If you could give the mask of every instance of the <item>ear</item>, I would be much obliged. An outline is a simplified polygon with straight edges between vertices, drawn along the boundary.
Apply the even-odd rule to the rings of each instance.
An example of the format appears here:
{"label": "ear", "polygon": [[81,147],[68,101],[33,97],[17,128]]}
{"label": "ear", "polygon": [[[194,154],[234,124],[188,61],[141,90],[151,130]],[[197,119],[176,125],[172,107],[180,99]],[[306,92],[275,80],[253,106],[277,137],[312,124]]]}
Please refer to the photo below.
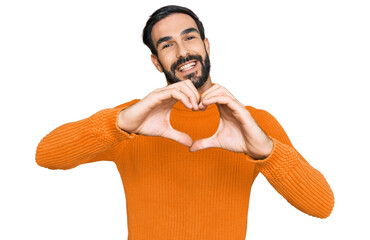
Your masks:
{"label": "ear", "polygon": [[205,38],[204,40],[204,44],[206,48],[206,50],[209,56],[210,54],[210,46],[208,38]]}
{"label": "ear", "polygon": [[157,69],[158,71],[162,73],[163,71],[162,67],[158,60],[157,56],[153,54],[151,54],[151,58],[152,62]]}

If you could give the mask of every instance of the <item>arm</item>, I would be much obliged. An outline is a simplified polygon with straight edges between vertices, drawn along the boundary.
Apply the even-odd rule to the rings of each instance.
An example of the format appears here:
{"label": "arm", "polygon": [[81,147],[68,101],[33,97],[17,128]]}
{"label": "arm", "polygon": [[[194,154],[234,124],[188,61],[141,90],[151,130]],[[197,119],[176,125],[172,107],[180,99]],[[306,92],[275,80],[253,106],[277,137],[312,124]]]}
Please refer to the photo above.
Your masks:
{"label": "arm", "polygon": [[257,168],[267,179],[272,186],[291,204],[298,209],[312,216],[320,218],[326,218],[331,214],[334,204],[334,198],[333,193],[329,185],[323,175],[309,164],[305,159],[293,146],[286,133],[277,120],[272,115],[265,111],[252,108],[248,109],[260,126],[273,141],[274,145],[273,149],[269,156],[263,160],[255,160],[246,155],[248,160],[252,161],[256,164]]}
{"label": "arm", "polygon": [[247,160],[252,161],[256,166],[255,177],[260,171],[264,175],[274,188],[294,206],[307,214],[321,218],[325,218],[329,216],[333,208],[334,202],[334,197],[330,187],[321,173],[309,165],[307,161],[295,150],[287,135],[276,119],[270,114],[265,111],[252,108],[253,107],[246,107],[241,103],[225,88],[218,84],[214,84],[203,93],[200,100],[199,109],[204,111],[210,104],[216,104],[220,115],[220,121],[219,126],[215,133],[211,137],[196,140],[191,146],[190,151],[192,152],[208,148],[217,147],[239,153],[243,153]]}
{"label": "arm", "polygon": [[195,103],[199,96],[195,87],[190,80],[186,80],[153,91],[141,100],[137,99],[131,101],[113,108],[101,110],[90,117],[79,121],[65,124],[57,128],[42,139],[37,148],[36,155],[36,161],[38,165],[52,169],[70,169],[82,164],[102,160],[107,160],[114,161],[115,147],[122,147],[121,143],[124,144],[129,142],[128,140],[138,135],[157,136],[169,138],[187,146],[191,145],[192,141],[191,137],[186,134],[173,129],[170,123],[170,113],[173,106],[177,101],[181,100],[187,107],[196,109],[191,103]]}
{"label": "arm", "polygon": [[119,128],[117,124],[118,115],[121,111],[137,101],[136,99],[113,108],[101,110],[88,118],[74,122],[65,124],[55,129],[43,138],[38,145],[36,153],[36,161],[39,166],[45,167],[51,169],[70,169],[82,164],[102,160],[107,160],[114,161],[114,153],[113,146],[123,140],[127,140],[133,138],[135,134],[129,134]]}

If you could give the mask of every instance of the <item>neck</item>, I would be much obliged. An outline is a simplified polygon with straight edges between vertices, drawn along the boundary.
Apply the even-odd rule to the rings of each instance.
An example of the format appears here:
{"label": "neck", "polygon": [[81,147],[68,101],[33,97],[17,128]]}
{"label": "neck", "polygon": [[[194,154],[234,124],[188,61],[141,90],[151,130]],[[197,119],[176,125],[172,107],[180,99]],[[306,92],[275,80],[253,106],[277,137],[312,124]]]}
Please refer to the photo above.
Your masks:
{"label": "neck", "polygon": [[[201,87],[197,89],[198,91],[198,93],[202,93],[211,87],[212,87],[212,83],[211,78],[209,75],[206,81]],[[167,79],[167,85],[171,85],[170,84]]]}
{"label": "neck", "polygon": [[197,89],[199,93],[202,93],[211,87],[212,87],[211,77],[209,75],[207,80],[201,87]]}

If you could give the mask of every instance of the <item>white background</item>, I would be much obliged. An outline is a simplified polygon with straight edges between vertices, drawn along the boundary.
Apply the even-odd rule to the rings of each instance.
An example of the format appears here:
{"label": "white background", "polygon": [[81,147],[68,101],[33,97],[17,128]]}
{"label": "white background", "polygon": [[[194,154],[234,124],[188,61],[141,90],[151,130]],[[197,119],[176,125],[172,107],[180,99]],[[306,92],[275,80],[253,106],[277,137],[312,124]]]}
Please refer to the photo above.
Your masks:
{"label": "white background", "polygon": [[[150,52],[141,42],[141,32],[150,14],[158,8],[168,4],[185,4],[179,1],[91,1],[83,0],[45,1],[6,0],[0,2],[0,102],[1,106],[0,211],[0,239],[91,239],[127,239],[125,195],[118,171],[113,163],[105,161],[82,165],[68,171],[47,169],[38,166],[34,158],[37,145],[44,136],[59,125],[87,117],[102,109],[112,107],[136,98],[143,98],[153,89],[166,86],[165,77],[155,69],[150,60]],[[368,1],[348,0],[235,1],[205,2],[187,0],[185,5],[196,12],[202,21],[211,45],[212,82],[225,86],[241,103],[267,110],[279,120],[297,149],[312,165],[323,173],[334,191],[336,202],[332,215],[324,220],[308,216],[295,209],[272,188],[261,174],[253,186],[250,204],[247,239],[370,239],[368,230],[369,202],[369,109],[370,51],[370,9]]]}

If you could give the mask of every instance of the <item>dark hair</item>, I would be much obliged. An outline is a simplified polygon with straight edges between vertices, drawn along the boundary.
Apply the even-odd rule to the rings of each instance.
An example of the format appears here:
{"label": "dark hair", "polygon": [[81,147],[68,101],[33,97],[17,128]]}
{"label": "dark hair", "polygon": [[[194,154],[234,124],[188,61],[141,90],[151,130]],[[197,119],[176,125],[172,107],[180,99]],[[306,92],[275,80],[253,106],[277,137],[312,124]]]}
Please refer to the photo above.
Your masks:
{"label": "dark hair", "polygon": [[202,40],[204,40],[205,36],[204,32],[204,28],[202,23],[194,12],[187,8],[179,6],[173,5],[169,5],[161,8],[155,11],[150,17],[146,23],[146,24],[143,30],[142,36],[144,44],[150,49],[153,54],[157,55],[157,51],[154,45],[151,35],[153,26],[159,21],[164,18],[165,18],[170,15],[176,13],[183,13],[188,15],[193,18],[197,26]]}

